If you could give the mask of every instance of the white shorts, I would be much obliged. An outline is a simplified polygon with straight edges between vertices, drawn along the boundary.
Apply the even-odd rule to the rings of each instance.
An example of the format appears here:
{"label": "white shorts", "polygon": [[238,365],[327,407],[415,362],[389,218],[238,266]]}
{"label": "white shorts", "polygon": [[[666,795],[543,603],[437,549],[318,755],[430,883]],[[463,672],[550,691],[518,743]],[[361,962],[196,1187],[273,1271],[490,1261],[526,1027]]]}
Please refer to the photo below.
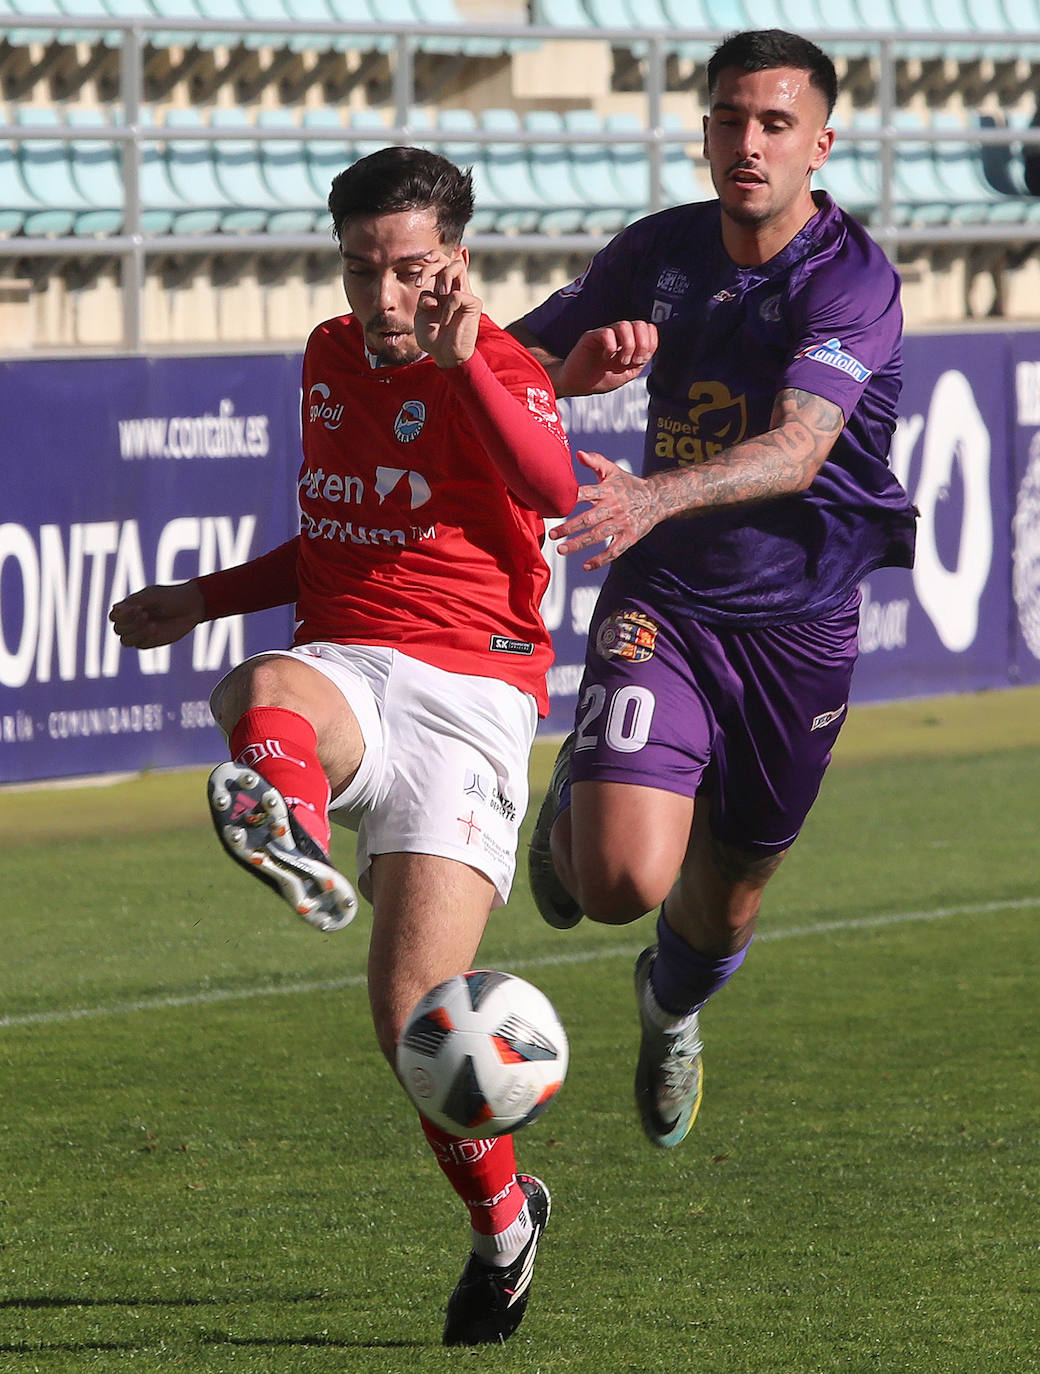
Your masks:
{"label": "white shorts", "polygon": [[[366,750],[351,785],[331,803],[329,818],[358,832],[357,873],[359,890],[370,900],[369,869],[373,854],[411,851],[454,859],[484,873],[495,886],[495,908],[506,902],[514,875],[519,829],[528,805],[528,764],[537,724],[537,706],[531,695],[495,678],[465,675],[437,668],[393,648],[315,643],[257,656],[285,656],[305,661],[337,687],[359,723]],[[215,709],[224,683],[216,686],[211,700]]]}

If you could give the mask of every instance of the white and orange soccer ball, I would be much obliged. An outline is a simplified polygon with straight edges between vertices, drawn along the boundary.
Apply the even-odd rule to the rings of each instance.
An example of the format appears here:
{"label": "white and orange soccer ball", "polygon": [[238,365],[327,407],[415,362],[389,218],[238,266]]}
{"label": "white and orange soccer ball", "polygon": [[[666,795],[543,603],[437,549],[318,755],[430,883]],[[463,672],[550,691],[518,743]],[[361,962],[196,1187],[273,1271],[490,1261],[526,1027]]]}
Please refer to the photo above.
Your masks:
{"label": "white and orange soccer ball", "polygon": [[479,1138],[509,1133],[535,1120],[555,1096],[566,1077],[569,1058],[568,1037],[551,1002],[536,986],[512,974],[484,970],[455,975],[428,992],[415,1007],[398,1041],[396,1059],[398,1075],[420,1113],[449,1133],[462,1138]]}

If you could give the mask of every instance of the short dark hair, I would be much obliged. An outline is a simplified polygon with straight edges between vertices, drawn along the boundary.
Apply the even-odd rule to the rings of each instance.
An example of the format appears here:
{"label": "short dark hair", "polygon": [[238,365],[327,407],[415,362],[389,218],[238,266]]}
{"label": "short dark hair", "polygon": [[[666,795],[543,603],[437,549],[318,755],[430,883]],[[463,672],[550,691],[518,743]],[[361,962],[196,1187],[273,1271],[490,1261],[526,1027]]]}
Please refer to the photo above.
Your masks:
{"label": "short dark hair", "polygon": [[439,154],[415,147],[391,146],[364,157],[336,175],[332,182],[328,203],[335,236],[339,239],[345,221],[351,218],[426,209],[435,209],[437,226],[443,245],[457,247],[474,209],[471,169],[463,170]]}
{"label": "short dark hair", "polygon": [[798,35],[779,29],[764,29],[740,32],[728,36],[712,53],[707,66],[707,82],[709,101],[722,70],[735,67],[747,73],[786,67],[807,71],[811,82],[824,96],[827,103],[827,119],[831,117],[838,94],[837,76],[833,62],[817,45]]}

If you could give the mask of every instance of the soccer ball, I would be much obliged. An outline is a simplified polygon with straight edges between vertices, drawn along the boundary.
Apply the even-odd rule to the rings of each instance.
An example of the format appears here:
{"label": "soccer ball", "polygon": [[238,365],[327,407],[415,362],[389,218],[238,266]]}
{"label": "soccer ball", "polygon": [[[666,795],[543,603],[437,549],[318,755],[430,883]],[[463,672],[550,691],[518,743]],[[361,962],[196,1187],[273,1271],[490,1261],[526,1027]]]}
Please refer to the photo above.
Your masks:
{"label": "soccer ball", "polygon": [[551,1002],[538,988],[518,977],[498,971],[472,971],[451,977],[428,992],[415,1007],[399,1039],[396,1054],[397,1072],[414,1104],[426,1118],[458,1138],[482,1138],[512,1132],[534,1120],[550,1102],[565,1079],[569,1057],[568,1037]]}

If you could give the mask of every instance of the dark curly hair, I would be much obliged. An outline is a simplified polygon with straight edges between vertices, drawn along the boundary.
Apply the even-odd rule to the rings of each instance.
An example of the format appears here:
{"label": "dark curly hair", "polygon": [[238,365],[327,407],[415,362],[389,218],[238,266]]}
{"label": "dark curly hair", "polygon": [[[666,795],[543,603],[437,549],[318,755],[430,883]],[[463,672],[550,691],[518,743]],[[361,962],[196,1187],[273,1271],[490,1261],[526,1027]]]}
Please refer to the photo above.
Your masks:
{"label": "dark curly hair", "polygon": [[461,169],[439,154],[415,147],[391,146],[364,157],[336,175],[332,182],[328,203],[336,239],[340,238],[343,226],[348,219],[417,210],[434,209],[441,242],[448,247],[458,247],[474,208],[471,170]]}

